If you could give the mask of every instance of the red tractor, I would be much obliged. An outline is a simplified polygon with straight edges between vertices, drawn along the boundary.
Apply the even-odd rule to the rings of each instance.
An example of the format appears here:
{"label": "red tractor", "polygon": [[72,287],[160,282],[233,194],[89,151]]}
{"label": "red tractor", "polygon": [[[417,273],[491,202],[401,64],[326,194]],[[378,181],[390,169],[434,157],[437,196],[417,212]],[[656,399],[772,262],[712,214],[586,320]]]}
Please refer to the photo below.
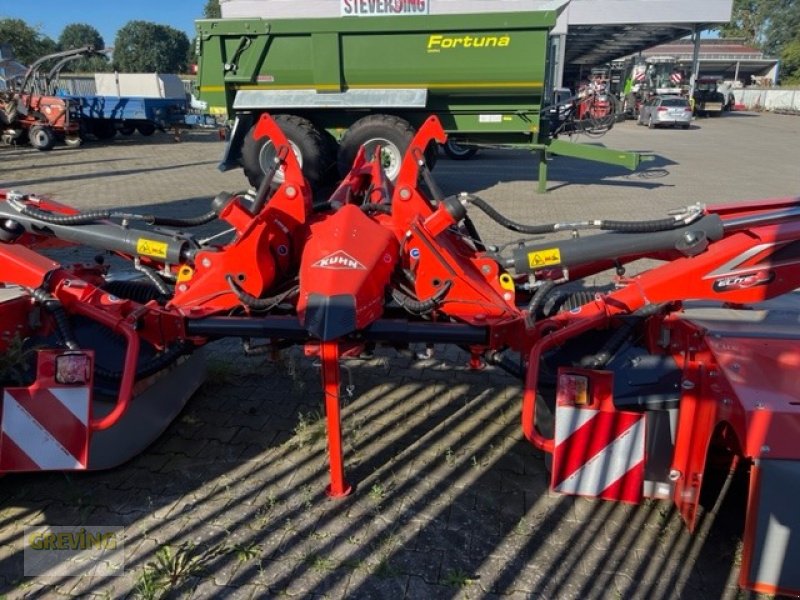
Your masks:
{"label": "red tractor", "polygon": [[[14,79],[5,82],[6,88],[0,92],[0,138],[4,144],[10,144],[26,138],[33,147],[39,150],[46,151],[53,148],[57,140],[63,141],[67,146],[75,147],[80,145],[80,109],[77,101],[57,95],[53,83],[61,69],[67,63],[82,57],[98,54],[90,45],[86,47],[50,54],[39,59],[30,66],[20,81]],[[42,69],[49,65],[51,69],[43,74]]]}
{"label": "red tractor", "polygon": [[[432,117],[420,129],[406,153],[395,184],[386,177],[378,159],[367,160],[362,148],[350,172],[326,202],[314,202],[291,146],[275,122],[265,115],[254,130],[256,138],[268,137],[276,150],[272,165],[254,198],[220,193],[208,212],[191,219],[157,217],[120,210],[78,211],[44,198],[18,192],[0,193],[0,346],[4,359],[0,436],[0,472],[103,469],[128,461],[160,434],[201,382],[195,349],[222,337],[242,338],[244,349],[279,350],[295,343],[320,360],[328,436],[331,498],[351,493],[344,467],[340,422],[340,357],[357,355],[377,343],[455,344],[468,351],[475,369],[489,361],[519,375],[523,436],[550,458],[552,490],[631,504],[653,497],[675,503],[689,528],[695,528],[701,495],[716,472],[742,468],[750,479],[740,585],[770,593],[800,592],[800,528],[796,500],[800,492],[800,398],[796,376],[800,361],[800,311],[791,291],[800,287],[800,198],[789,198],[734,205],[690,206],[661,219],[642,221],[595,220],[529,225],[513,222],[477,196],[465,193],[444,198],[425,164],[428,145],[447,141],[440,123]],[[64,267],[36,250],[54,244],[84,244],[130,258],[131,274],[115,274],[106,263]],[[477,210],[526,239],[502,248],[482,241],[469,215]],[[191,235],[192,226],[224,220],[232,238],[226,243]],[[611,268],[617,275],[612,288],[574,287]],[[644,258],[658,265],[630,276],[626,265]],[[542,235],[566,233],[565,237],[543,242]]]}

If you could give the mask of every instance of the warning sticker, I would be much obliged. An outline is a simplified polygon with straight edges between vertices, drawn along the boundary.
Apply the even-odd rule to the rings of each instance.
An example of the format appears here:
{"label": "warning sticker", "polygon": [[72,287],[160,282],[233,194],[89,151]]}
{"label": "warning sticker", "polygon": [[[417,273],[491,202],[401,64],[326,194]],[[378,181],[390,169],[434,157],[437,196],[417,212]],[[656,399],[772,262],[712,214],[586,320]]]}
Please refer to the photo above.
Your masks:
{"label": "warning sticker", "polygon": [[147,238],[139,238],[137,242],[136,249],[138,254],[162,259],[166,259],[167,255],[168,247],[166,243],[145,239]]}
{"label": "warning sticker", "polygon": [[528,253],[527,256],[530,268],[541,268],[561,264],[561,258],[559,248],[552,248]]}

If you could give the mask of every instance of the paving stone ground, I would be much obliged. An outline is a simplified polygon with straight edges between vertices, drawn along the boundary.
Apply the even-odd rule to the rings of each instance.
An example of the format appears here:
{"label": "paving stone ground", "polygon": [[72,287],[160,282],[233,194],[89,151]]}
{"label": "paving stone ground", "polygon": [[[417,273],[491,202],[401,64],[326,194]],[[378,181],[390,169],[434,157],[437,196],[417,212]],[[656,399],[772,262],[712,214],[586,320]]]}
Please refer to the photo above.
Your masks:
{"label": "paving stone ground", "polygon": [[[380,350],[371,360],[347,361],[354,392],[343,408],[346,469],[356,490],[342,501],[326,498],[327,468],[318,368],[294,349],[276,359],[242,357],[235,342],[216,342],[208,350],[209,378],[181,415],[152,447],[125,465],[108,472],[6,476],[0,480],[0,592],[10,598],[129,597],[245,598],[499,598],[524,599],[644,598],[729,599],[758,597],[737,589],[742,494],[732,493],[718,511],[707,512],[696,535],[688,535],[671,504],[654,501],[632,506],[555,495],[549,492],[543,456],[523,441],[519,428],[520,383],[498,369],[468,370],[463,352],[438,346],[434,358],[419,360],[410,351]],[[480,194],[509,217],[526,223],[601,218],[651,218],[678,206],[800,194],[800,117],[744,113],[696,122],[691,131],[650,130],[625,122],[595,144],[653,152],[657,159],[635,172],[558,157],[551,162],[549,194],[535,194],[536,161],[525,152],[488,149],[466,164],[441,159],[434,173],[447,193],[464,190]],[[167,134],[146,139],[134,137],[45,153],[25,148],[0,148],[0,186],[51,195],[80,207],[129,207],[166,214],[199,214],[218,191],[244,188],[241,172],[220,173],[214,168],[223,148],[214,131],[191,131],[177,144]],[[40,579],[23,577],[23,530],[30,525],[99,525],[124,527],[124,576]],[[505,244],[514,238],[479,215],[475,218],[485,240]]]}

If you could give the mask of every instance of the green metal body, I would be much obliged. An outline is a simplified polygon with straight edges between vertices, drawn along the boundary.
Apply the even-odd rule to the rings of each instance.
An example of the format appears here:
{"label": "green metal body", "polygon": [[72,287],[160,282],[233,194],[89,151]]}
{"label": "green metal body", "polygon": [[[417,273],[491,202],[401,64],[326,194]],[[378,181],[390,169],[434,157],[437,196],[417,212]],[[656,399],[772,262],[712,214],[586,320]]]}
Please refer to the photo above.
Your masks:
{"label": "green metal body", "polygon": [[[548,89],[550,31],[556,22],[557,11],[356,18],[294,19],[226,19],[197,21],[198,94],[212,112],[232,120],[239,115],[263,112],[289,113],[303,117],[337,137],[365,114],[380,113],[399,116],[418,128],[430,115],[436,115],[448,133],[461,143],[507,144],[560,154],[566,141],[552,148],[547,123],[540,116]],[[589,150],[565,153],[607,162],[607,155]],[[618,153],[614,153],[613,164],[619,164]]]}

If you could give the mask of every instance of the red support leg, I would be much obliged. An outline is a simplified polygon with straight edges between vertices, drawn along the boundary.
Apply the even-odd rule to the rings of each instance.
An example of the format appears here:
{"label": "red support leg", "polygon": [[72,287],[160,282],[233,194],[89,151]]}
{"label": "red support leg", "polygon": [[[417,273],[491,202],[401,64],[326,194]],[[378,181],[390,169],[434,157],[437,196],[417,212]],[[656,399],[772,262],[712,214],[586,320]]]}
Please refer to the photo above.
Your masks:
{"label": "red support leg", "polygon": [[339,354],[339,344],[335,341],[327,341],[321,343],[322,382],[325,399],[325,407],[327,424],[330,470],[330,483],[326,489],[327,495],[332,498],[345,497],[352,491],[352,487],[345,481],[344,476],[339,399],[340,383]]}

